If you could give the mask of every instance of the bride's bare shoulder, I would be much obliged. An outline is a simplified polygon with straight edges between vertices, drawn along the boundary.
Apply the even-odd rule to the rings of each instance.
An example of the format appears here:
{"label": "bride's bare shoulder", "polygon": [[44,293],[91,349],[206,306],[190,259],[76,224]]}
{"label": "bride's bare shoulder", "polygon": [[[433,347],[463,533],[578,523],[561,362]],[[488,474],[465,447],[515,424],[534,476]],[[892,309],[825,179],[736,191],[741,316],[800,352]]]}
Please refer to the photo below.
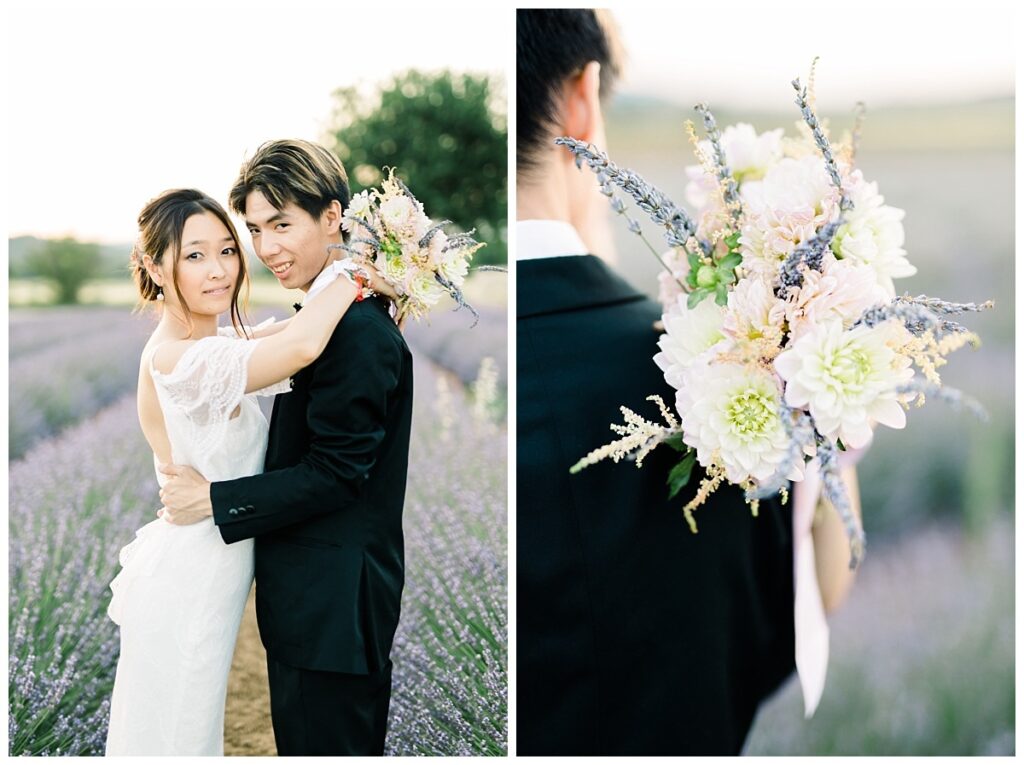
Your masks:
{"label": "bride's bare shoulder", "polygon": [[171,340],[158,343],[143,350],[143,369],[151,368],[162,374],[167,374],[171,373],[186,351],[195,344],[197,340]]}

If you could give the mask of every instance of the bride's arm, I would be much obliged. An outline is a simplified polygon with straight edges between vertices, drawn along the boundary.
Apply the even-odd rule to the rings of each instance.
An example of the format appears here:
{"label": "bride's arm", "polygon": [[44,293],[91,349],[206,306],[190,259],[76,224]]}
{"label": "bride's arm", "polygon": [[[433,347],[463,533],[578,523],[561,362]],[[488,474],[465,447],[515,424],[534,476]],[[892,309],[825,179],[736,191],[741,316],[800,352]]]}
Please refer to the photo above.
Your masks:
{"label": "bride's arm", "polygon": [[281,320],[276,320],[264,326],[259,325],[253,328],[253,337],[257,339],[269,337],[286,329],[292,320],[292,317]]}
{"label": "bride's arm", "polygon": [[[257,391],[288,378],[317,359],[325,347],[337,324],[357,297],[359,289],[348,277],[339,277],[311,300],[301,313],[292,318],[282,330],[254,342],[252,352],[248,359],[245,393]],[[171,374],[188,348],[198,342],[193,339],[164,343],[154,353],[153,364],[160,373]]]}
{"label": "bride's arm", "polygon": [[339,277],[308,302],[300,313],[290,319],[284,329],[261,339],[249,358],[246,393],[265,388],[291,376],[317,359],[324,349],[337,324],[357,297],[359,290],[349,279]]}

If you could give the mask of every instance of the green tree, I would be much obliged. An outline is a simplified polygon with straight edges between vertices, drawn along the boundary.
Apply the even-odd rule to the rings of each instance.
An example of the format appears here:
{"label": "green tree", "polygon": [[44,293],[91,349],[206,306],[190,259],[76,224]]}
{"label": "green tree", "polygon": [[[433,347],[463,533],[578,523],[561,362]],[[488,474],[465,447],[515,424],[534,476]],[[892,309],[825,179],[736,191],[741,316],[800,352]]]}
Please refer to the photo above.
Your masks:
{"label": "green tree", "polygon": [[503,83],[485,76],[409,70],[378,86],[370,95],[354,87],[336,90],[336,108],[329,132],[334,150],[347,168],[354,192],[380,183],[383,167],[394,167],[434,220],[449,219],[461,230],[477,228],[477,239],[488,244],[473,257],[476,264],[507,262],[507,121]]}
{"label": "green tree", "polygon": [[57,302],[61,304],[77,303],[79,288],[100,270],[102,263],[100,247],[96,244],[80,242],[72,238],[64,238],[59,240],[49,240],[29,253],[26,259],[26,271],[28,275],[41,277],[54,282],[57,288]]}

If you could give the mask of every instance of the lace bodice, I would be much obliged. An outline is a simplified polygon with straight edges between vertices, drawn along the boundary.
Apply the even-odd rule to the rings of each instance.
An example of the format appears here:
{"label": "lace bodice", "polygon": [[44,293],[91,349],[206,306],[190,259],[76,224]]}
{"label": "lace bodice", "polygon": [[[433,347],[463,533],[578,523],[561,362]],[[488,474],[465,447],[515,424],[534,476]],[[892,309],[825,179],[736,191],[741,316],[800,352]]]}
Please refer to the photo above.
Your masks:
{"label": "lace bodice", "polygon": [[[274,395],[290,391],[290,381],[286,380],[250,394],[245,394],[248,361],[259,340],[242,339],[231,331],[201,339],[186,350],[171,372],[163,374],[150,365],[175,463],[193,467],[211,481],[230,479],[259,472],[265,452],[268,426],[256,400],[256,395]],[[158,472],[158,480],[165,477]]]}

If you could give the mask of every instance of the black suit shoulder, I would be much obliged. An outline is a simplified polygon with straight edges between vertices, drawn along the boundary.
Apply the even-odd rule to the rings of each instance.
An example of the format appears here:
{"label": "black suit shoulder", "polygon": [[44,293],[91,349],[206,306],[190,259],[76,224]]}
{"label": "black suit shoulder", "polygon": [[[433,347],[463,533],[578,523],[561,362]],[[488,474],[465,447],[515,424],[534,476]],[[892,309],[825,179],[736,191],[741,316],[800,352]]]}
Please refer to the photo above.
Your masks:
{"label": "black suit shoulder", "polygon": [[375,298],[371,298],[360,302],[353,303],[333,331],[328,344],[328,348],[340,345],[364,347],[371,346],[376,350],[391,348],[408,351],[408,347],[401,332],[389,314],[386,302]]}

